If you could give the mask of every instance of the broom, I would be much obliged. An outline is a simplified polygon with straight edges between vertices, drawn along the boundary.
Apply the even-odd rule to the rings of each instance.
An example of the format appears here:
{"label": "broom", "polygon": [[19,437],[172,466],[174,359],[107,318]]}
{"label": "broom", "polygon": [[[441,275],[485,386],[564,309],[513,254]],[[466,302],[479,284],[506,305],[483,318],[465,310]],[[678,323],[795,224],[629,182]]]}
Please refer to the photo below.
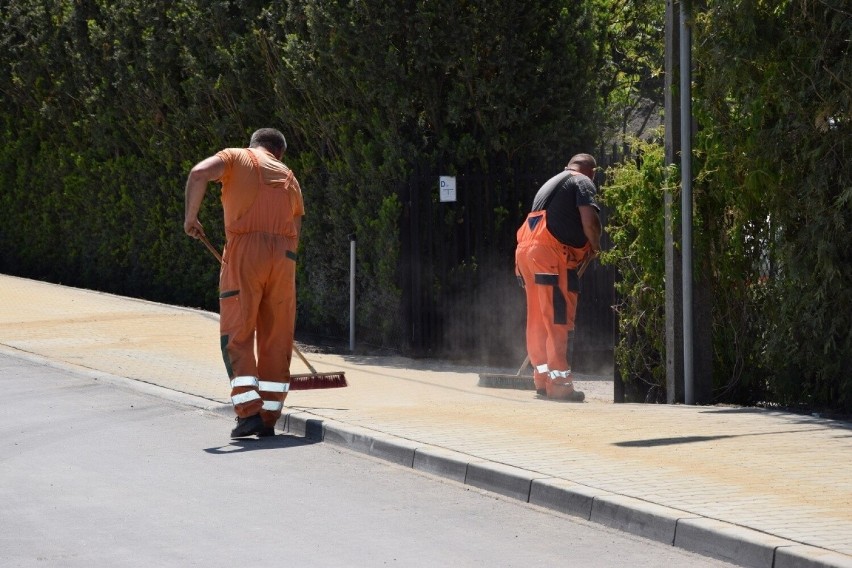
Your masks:
{"label": "broom", "polygon": [[294,344],[292,349],[300,359],[310,370],[310,374],[296,374],[290,376],[290,383],[289,390],[305,390],[335,388],[347,387],[348,385],[343,371],[324,373],[318,373]]}
{"label": "broom", "polygon": [[509,388],[523,390],[535,390],[534,380],[532,376],[521,376],[521,373],[529,363],[529,356],[527,355],[516,374],[480,374],[478,386],[496,388]]}
{"label": "broom", "polygon": [[[295,345],[292,346],[293,350],[310,371],[308,374],[298,374],[290,376],[289,390],[306,390],[332,388],[340,388],[348,386],[343,372],[319,373],[313,367]],[[217,250],[209,241],[204,234],[200,234],[198,238],[220,263],[223,264],[224,260]]]}
{"label": "broom", "polygon": [[[535,390],[534,378],[531,376],[521,376],[521,373],[529,362],[529,356],[528,354],[516,374],[480,374],[478,386],[496,388],[507,388],[523,390]],[[578,278],[582,277],[592,260],[592,257],[586,257],[578,266],[577,270]]]}

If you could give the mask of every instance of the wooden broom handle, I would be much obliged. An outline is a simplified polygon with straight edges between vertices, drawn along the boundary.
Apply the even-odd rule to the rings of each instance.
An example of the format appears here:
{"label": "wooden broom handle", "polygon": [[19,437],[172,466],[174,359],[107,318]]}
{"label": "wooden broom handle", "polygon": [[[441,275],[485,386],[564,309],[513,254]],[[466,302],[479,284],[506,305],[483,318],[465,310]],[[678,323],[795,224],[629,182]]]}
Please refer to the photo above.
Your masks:
{"label": "wooden broom handle", "polygon": [[221,264],[225,263],[222,257],[217,250],[210,242],[202,232],[198,237],[209,251],[213,254],[220,263]]}
{"label": "wooden broom handle", "polygon": [[309,362],[294,344],[292,348],[293,350],[304,364],[306,365],[312,374],[317,374],[317,372],[313,366]]}

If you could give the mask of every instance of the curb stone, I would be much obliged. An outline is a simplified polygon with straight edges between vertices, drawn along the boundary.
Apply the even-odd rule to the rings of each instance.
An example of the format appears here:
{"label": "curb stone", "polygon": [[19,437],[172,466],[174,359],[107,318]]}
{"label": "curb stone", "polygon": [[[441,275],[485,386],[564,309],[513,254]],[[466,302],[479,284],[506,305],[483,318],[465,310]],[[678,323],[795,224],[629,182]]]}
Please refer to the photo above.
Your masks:
{"label": "curb stone", "polygon": [[684,519],[678,523],[674,544],[676,546],[700,554],[755,568],[773,568],[776,549],[798,544],[775,536],[709,518]]}
{"label": "curb stone", "polygon": [[532,483],[535,479],[549,478],[549,476],[538,474],[512,466],[486,461],[480,461],[468,465],[466,478],[464,484],[472,486],[526,502],[529,502]]}
{"label": "curb stone", "polygon": [[554,510],[562,513],[580,517],[590,522],[594,498],[612,495],[610,492],[578,484],[559,478],[535,479],[532,484],[529,503]]}
{"label": "curb stone", "polygon": [[604,525],[652,540],[666,544],[673,545],[679,520],[685,517],[694,517],[685,512],[640,500],[635,498],[619,495],[601,495],[594,498],[592,505],[590,520]]}
{"label": "curb stone", "polygon": [[450,479],[464,485],[469,464],[479,463],[485,460],[471,460],[471,456],[455,451],[433,446],[423,446],[416,450],[413,465],[414,469]]}
{"label": "curb stone", "polygon": [[826,550],[806,545],[797,544],[793,546],[783,546],[776,549],[775,563],[774,568],[852,568],[852,557]]}

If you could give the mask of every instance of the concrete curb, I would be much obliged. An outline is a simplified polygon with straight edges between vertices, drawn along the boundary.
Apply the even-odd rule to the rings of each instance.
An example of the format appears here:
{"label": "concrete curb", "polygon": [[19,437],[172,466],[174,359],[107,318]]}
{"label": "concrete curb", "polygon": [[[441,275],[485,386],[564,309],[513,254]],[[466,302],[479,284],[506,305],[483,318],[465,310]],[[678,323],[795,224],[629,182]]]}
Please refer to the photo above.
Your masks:
{"label": "concrete curb", "polygon": [[283,431],[337,445],[398,464],[559,512],[580,517],[605,526],[739,565],[757,568],[852,568],[852,557],[791,541],[761,532],[682,511],[499,463],[487,461],[466,454],[390,436],[365,428],[317,417],[307,412],[294,412],[283,415],[279,425]]}
{"label": "concrete curb", "polygon": [[562,513],[580,517],[586,520],[590,520],[595,498],[613,495],[609,492],[579,484],[558,478],[535,480],[532,485],[529,502],[535,505],[555,510]]}
{"label": "concrete curb", "polygon": [[480,461],[469,463],[465,480],[465,484],[523,501],[529,502],[532,484],[534,480],[549,477],[515,467],[503,464],[485,461]]}
{"label": "concrete curb", "polygon": [[774,568],[852,568],[852,557],[840,554],[835,552],[806,545],[798,545],[777,548]]}
{"label": "concrete curb", "polygon": [[464,484],[467,474],[468,467],[472,464],[477,464],[485,461],[473,459],[469,455],[443,448],[428,446],[420,446],[415,452],[414,469]]}
{"label": "concrete curb", "polygon": [[780,547],[793,546],[797,543],[742,527],[707,518],[684,519],[678,525],[674,545],[696,553],[737,563],[746,566],[758,568],[768,567],[774,568],[775,552]]}
{"label": "concrete curb", "polygon": [[675,543],[676,533],[679,521],[683,518],[690,517],[689,513],[669,508],[626,496],[609,494],[596,496],[593,500],[591,514],[589,520],[626,532],[652,540],[671,545]]}

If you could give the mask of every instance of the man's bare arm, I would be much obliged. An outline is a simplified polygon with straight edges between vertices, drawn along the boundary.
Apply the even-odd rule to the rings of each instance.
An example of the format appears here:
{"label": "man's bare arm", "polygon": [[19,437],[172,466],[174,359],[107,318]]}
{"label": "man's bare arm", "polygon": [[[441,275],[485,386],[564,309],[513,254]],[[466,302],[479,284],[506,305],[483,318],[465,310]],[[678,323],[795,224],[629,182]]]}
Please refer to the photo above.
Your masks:
{"label": "man's bare arm", "polygon": [[225,168],[225,162],[217,156],[212,156],[203,160],[194,166],[188,176],[185,191],[185,216],[184,229],[186,234],[194,238],[198,238],[204,234],[203,227],[197,217],[209,182],[219,179],[223,175]]}
{"label": "man's bare arm", "polygon": [[591,206],[578,206],[584,233],[591,245],[593,251],[597,254],[601,249],[600,240],[602,232],[602,227],[597,209]]}

